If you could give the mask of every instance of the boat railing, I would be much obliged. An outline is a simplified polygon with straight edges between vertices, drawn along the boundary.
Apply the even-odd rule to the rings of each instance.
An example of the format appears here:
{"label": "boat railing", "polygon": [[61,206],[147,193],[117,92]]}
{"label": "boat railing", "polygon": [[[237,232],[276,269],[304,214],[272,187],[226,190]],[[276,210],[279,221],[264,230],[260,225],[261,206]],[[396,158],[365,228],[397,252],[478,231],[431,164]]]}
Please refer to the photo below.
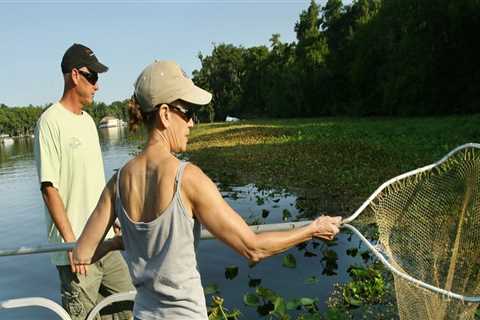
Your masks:
{"label": "boat railing", "polygon": [[[46,308],[52,311],[63,320],[71,320],[71,318],[65,309],[57,303],[49,299],[41,297],[28,297],[26,298],[19,298],[0,301],[0,314],[3,309],[9,309],[29,307],[39,307]],[[0,249],[0,257],[33,254],[72,250],[76,244],[75,242],[58,244],[47,244],[32,246],[25,246],[9,249]],[[105,298],[96,305],[91,311],[86,320],[93,320],[103,308],[115,302],[124,301],[133,301],[136,294],[134,290],[129,292],[113,294]],[[293,229],[301,227],[311,223],[311,221],[303,221],[299,222],[295,222],[255,225],[249,227],[256,233],[260,233],[270,231],[281,231]],[[213,235],[203,228],[200,238],[203,240],[214,239]]]}

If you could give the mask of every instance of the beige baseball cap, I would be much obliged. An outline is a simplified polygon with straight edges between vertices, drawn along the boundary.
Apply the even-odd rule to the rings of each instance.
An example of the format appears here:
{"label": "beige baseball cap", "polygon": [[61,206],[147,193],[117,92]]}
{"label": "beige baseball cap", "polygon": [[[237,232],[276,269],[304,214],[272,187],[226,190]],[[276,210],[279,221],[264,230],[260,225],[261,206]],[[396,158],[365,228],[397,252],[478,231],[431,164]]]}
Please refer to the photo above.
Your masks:
{"label": "beige baseball cap", "polygon": [[151,111],[158,105],[163,103],[167,104],[179,99],[195,105],[203,105],[207,104],[211,101],[212,97],[211,93],[195,85],[186,75],[179,65],[173,61],[155,61],[144,69],[137,79],[134,85],[135,91],[134,90],[135,97],[143,112],[147,112]]}

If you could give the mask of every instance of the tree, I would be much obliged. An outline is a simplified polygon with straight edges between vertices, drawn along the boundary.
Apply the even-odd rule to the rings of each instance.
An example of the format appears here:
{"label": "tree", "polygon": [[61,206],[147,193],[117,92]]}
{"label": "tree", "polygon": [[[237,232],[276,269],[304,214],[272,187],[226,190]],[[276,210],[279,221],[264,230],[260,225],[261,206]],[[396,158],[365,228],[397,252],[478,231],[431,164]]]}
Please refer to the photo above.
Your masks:
{"label": "tree", "polygon": [[243,95],[242,93],[239,109],[239,114],[242,118],[260,116],[269,114],[266,98],[264,93],[269,89],[264,85],[266,84],[265,77],[267,77],[267,63],[269,55],[269,49],[265,46],[257,46],[245,50],[243,54],[244,68],[244,72],[242,73],[241,84]]}
{"label": "tree", "polygon": [[295,30],[298,42],[295,47],[295,51],[296,61],[293,69],[299,82],[299,86],[302,90],[303,101],[298,109],[298,114],[304,116],[322,115],[325,114],[326,99],[329,89],[325,84],[329,83],[326,76],[328,72],[325,60],[329,51],[328,45],[325,37],[320,28],[320,10],[316,2],[312,0],[307,10],[302,11],[300,15],[299,20],[295,25]]}
{"label": "tree", "polygon": [[302,11],[295,26],[297,41],[293,43],[282,43],[279,34],[272,34],[269,48],[264,46],[244,48],[226,44],[215,46],[210,56],[199,55],[203,67],[194,73],[195,79],[214,94],[212,105],[202,110],[208,110],[207,114],[221,121],[227,113],[249,116],[296,117],[327,115],[352,115],[356,116],[387,115],[421,115],[478,112],[480,108],[478,103],[480,88],[480,64],[477,58],[480,54],[480,43],[476,39],[480,24],[480,1],[470,0],[453,2],[445,0],[355,0],[349,5],[343,5],[341,0],[328,0],[321,8],[312,0],[307,9]]}
{"label": "tree", "polygon": [[242,47],[236,47],[230,44],[215,45],[211,55],[205,57],[201,54],[198,55],[202,66],[201,70],[194,72],[194,80],[213,93],[212,106],[213,107],[215,120],[224,120],[228,114],[235,115],[239,113],[240,109],[240,104],[242,93],[241,80],[243,76],[244,69],[243,54],[245,49]]}

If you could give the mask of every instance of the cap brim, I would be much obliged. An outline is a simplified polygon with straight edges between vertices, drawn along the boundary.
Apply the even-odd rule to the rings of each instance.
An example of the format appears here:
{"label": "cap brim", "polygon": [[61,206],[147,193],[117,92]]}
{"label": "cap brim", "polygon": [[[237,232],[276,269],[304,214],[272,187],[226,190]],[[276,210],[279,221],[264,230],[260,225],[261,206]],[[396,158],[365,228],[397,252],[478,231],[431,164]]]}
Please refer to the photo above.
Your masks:
{"label": "cap brim", "polygon": [[199,105],[204,105],[209,104],[212,98],[212,94],[205,90],[198,87],[194,85],[192,85],[189,89],[188,91],[184,91],[179,98],[182,100],[192,104]]}
{"label": "cap brim", "polygon": [[87,66],[91,71],[98,73],[103,73],[107,71],[108,71],[108,67],[99,62],[95,62]]}

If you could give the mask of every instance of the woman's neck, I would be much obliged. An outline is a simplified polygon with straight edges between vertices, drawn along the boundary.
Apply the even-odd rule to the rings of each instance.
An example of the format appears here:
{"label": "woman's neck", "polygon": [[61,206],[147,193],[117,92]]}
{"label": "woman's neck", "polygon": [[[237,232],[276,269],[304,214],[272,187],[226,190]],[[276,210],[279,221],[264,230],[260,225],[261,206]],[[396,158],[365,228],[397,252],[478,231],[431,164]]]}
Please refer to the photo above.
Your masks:
{"label": "woman's neck", "polygon": [[161,131],[157,129],[153,129],[149,136],[144,150],[146,153],[153,152],[164,152],[171,153],[171,148],[170,144],[167,139],[165,130]]}

